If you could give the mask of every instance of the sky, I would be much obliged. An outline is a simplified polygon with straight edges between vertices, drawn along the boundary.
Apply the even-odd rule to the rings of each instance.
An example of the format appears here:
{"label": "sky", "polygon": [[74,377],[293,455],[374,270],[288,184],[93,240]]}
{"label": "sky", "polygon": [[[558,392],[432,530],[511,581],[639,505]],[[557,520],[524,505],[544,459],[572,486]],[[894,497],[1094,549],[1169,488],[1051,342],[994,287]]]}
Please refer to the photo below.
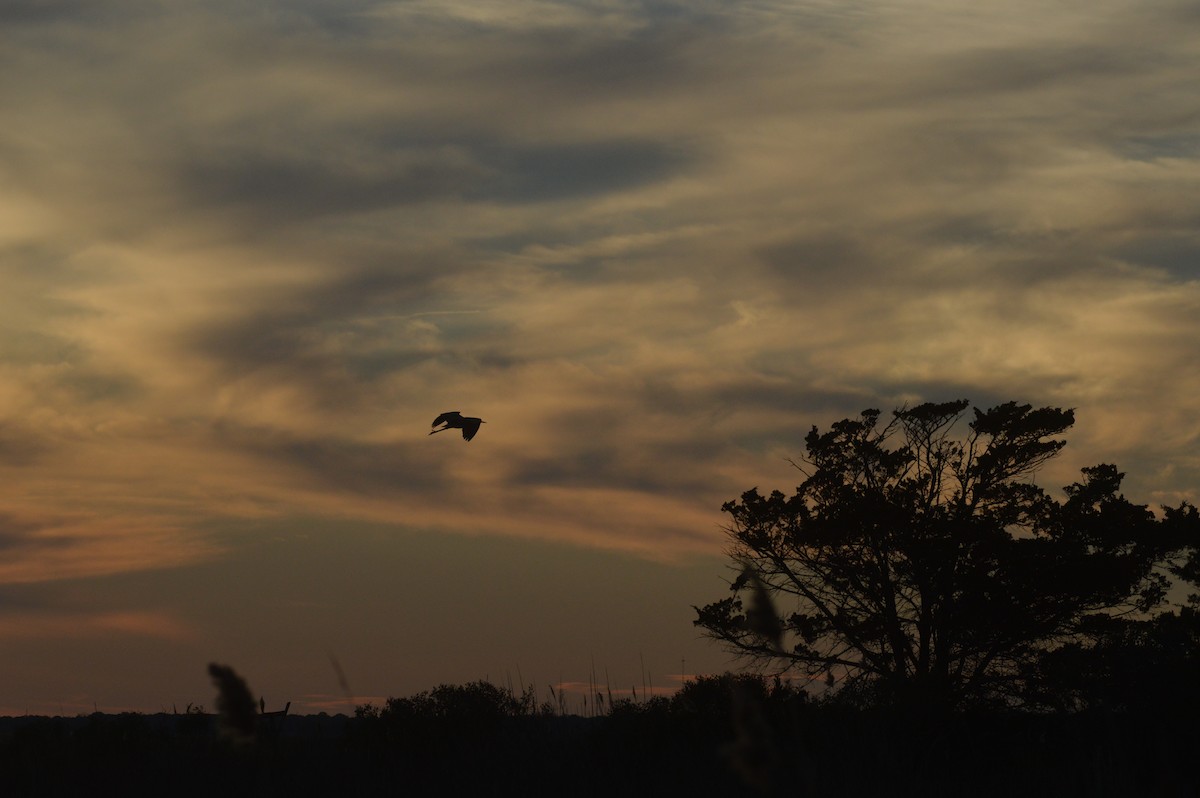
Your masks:
{"label": "sky", "polygon": [[[792,490],[806,432],[867,408],[966,398],[982,408],[1010,400],[1077,409],[1067,449],[1039,479],[1061,487],[1095,462],[1117,463],[1130,499],[1153,506],[1200,500],[1200,3],[1179,0],[833,1],[504,0],[6,0],[0,17],[0,714],[152,711],[213,703],[206,663],[229,663],[271,707],[330,712],[471,679],[573,689],[595,679],[618,691],[676,688],[683,677],[737,666],[692,626],[693,607],[724,597],[729,573],[720,505],[750,488]],[[452,409],[487,420],[475,440],[427,434],[434,416]]]}

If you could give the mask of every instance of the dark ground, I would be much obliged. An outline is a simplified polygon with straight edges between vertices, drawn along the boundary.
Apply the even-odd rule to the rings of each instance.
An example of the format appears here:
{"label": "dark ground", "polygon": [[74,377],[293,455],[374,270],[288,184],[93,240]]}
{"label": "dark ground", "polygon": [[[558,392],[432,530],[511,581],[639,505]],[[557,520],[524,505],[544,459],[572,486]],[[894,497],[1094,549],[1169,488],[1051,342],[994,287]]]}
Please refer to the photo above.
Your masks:
{"label": "dark ground", "polygon": [[649,705],[620,705],[604,717],[541,715],[456,718],[289,716],[276,731],[261,730],[256,739],[239,742],[221,733],[217,719],[202,715],[95,715],[73,718],[0,718],[0,793],[7,796],[152,795],[290,796],[511,795],[608,796],[878,795],[967,796],[1200,796],[1200,736],[1195,718],[1165,715],[1020,715],[956,716],[935,723],[813,705],[741,707],[728,714],[701,707],[682,708],[662,700]]}

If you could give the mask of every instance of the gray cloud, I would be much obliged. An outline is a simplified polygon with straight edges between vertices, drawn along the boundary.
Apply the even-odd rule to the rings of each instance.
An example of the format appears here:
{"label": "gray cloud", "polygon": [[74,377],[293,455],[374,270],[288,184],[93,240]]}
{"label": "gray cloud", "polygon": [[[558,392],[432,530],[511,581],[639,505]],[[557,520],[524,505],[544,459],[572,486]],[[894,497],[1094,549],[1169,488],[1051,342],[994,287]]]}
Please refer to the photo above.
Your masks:
{"label": "gray cloud", "polygon": [[23,519],[7,513],[0,513],[0,551],[11,557],[24,556],[52,550],[69,548],[77,543],[77,539],[69,535],[52,534],[52,535],[39,534],[49,528],[44,523]]}
{"label": "gray cloud", "polygon": [[298,223],[315,216],[352,213],[452,198],[463,195],[484,178],[485,170],[451,153],[432,151],[414,153],[408,163],[390,165],[382,158],[374,165],[364,164],[352,170],[339,167],[336,163],[322,162],[322,157],[282,156],[270,151],[271,142],[263,142],[264,151],[201,156],[183,166],[179,178],[182,187],[203,205],[224,207],[254,224],[288,221]]}
{"label": "gray cloud", "polygon": [[446,141],[424,145],[377,141],[340,160],[317,134],[312,140],[312,152],[280,156],[276,142],[261,140],[257,151],[205,154],[190,160],[181,168],[178,179],[183,190],[203,206],[225,209],[247,224],[301,223],[312,217],[349,214],[441,201],[487,201],[527,203],[584,198],[645,185],[680,172],[690,161],[679,146],[653,141],[606,141],[544,145]]}
{"label": "gray cloud", "polygon": [[584,198],[646,185],[677,174],[688,166],[692,160],[680,145],[653,141],[603,141],[514,148],[487,147],[484,162],[502,177],[484,183],[473,195],[483,199],[498,199],[517,202],[543,202],[563,199]]}
{"label": "gray cloud", "polygon": [[1154,68],[1152,61],[1140,53],[1126,49],[1116,49],[1107,45],[1079,44],[1060,42],[1046,45],[1003,47],[974,50],[949,57],[939,63],[939,78],[931,83],[932,92],[942,96],[952,96],[961,93],[974,97],[1013,92],[1035,92],[1059,86],[1069,86],[1072,92],[1094,88],[1087,81],[1102,82],[1113,78],[1143,73]]}
{"label": "gray cloud", "polygon": [[81,355],[81,350],[78,344],[60,337],[25,328],[0,330],[0,355],[6,362],[27,364],[40,363],[62,363],[76,361]]}
{"label": "gray cloud", "polygon": [[1146,236],[1119,247],[1114,251],[1119,257],[1137,265],[1160,269],[1178,279],[1195,280],[1200,273],[1200,236],[1183,233],[1175,235],[1162,235]]}
{"label": "gray cloud", "polygon": [[878,279],[888,280],[889,272],[881,267],[880,257],[862,234],[858,237],[846,232],[827,232],[806,236],[761,248],[758,254],[784,291],[850,291],[861,290],[863,281]]}
{"label": "gray cloud", "polygon": [[343,491],[356,495],[387,497],[433,491],[436,498],[446,495],[447,482],[445,469],[409,444],[401,442],[381,444],[355,442],[332,435],[292,435],[268,428],[254,428],[222,423],[212,428],[215,439],[222,444],[261,458],[270,467],[283,467],[296,470],[308,476],[321,489]]}
{"label": "gray cloud", "polygon": [[12,0],[0,6],[0,22],[11,25],[43,25],[49,23],[69,21],[73,22],[94,21],[112,17],[115,10],[123,6],[128,7],[131,3],[121,2],[91,3],[85,0]]}
{"label": "gray cloud", "polygon": [[1168,133],[1158,135],[1144,136],[1131,136],[1119,142],[1115,148],[1124,157],[1136,160],[1151,161],[1180,158],[1195,159],[1200,156],[1200,135],[1190,132]]}
{"label": "gray cloud", "polygon": [[[397,262],[389,266],[369,265],[344,271],[320,284],[241,300],[239,311],[228,319],[187,331],[183,344],[215,364],[226,381],[249,377],[264,380],[264,384],[293,385],[321,406],[341,412],[382,400],[388,394],[381,381],[429,363],[469,368],[506,368],[514,359],[485,342],[503,335],[503,326],[471,306],[455,310],[462,300],[439,299],[437,282],[449,279],[460,269],[436,255],[396,253]],[[466,348],[452,346],[454,339],[463,339]],[[446,302],[440,308],[431,302]]]}
{"label": "gray cloud", "polygon": [[0,461],[11,466],[26,466],[35,463],[39,457],[51,448],[51,443],[28,431],[5,424],[0,424]]}

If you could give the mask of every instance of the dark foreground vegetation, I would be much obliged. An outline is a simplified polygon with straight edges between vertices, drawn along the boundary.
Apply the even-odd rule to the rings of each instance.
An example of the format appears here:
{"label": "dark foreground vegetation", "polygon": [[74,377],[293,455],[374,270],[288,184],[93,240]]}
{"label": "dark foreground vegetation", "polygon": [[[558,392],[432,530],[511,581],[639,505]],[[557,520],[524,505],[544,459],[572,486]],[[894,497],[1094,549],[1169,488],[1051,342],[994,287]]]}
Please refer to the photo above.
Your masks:
{"label": "dark foreground vegetation", "polygon": [[954,796],[1193,796],[1199,794],[1197,705],[1052,713],[990,711],[917,714],[892,709],[852,707],[836,699],[816,701],[789,686],[758,677],[726,675],[696,679],[671,698],[613,702],[600,717],[561,715],[485,682],[445,687],[376,707],[361,707],[355,716],[291,716],[275,728],[259,728],[246,737],[209,715],[95,715],[77,718],[12,718],[0,720],[0,769],[8,796],[147,795],[295,796],[510,795],[617,796],[891,795]]}

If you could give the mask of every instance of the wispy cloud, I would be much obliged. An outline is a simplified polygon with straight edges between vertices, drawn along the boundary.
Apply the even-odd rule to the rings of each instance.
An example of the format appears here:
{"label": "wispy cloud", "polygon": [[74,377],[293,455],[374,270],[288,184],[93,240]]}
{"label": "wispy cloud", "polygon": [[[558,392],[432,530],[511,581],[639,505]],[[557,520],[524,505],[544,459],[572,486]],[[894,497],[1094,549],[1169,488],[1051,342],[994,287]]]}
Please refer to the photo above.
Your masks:
{"label": "wispy cloud", "polygon": [[141,611],[100,613],[0,613],[0,640],[39,638],[62,639],[80,639],[119,636],[149,637],[173,641],[189,639],[195,632],[177,619],[165,613]]}

